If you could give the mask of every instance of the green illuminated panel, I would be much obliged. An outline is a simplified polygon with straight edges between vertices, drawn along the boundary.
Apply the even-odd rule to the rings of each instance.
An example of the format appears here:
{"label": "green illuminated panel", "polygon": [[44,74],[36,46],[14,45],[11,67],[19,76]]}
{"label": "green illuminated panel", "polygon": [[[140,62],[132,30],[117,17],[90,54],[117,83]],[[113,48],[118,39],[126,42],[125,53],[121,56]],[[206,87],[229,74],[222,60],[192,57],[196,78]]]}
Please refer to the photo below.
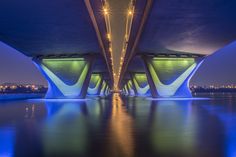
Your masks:
{"label": "green illuminated panel", "polygon": [[[158,59],[156,58],[150,62],[146,63],[148,64],[148,68],[150,72],[153,81],[155,85],[157,91],[160,96],[167,97],[174,96],[176,92],[186,80],[194,70],[197,66],[197,64],[194,60],[193,58],[160,58]],[[166,85],[165,82],[169,82]]]}
{"label": "green illuminated panel", "polygon": [[[42,62],[41,67],[44,72],[47,76],[47,79],[50,79],[53,84],[57,87],[64,96],[69,98],[73,98],[80,95],[84,82],[89,71],[89,66],[90,64],[82,58],[74,58],[72,59],[43,59]],[[70,80],[70,76],[72,81],[67,81]],[[55,89],[50,89],[53,90],[57,90]]]}
{"label": "green illuminated panel", "polygon": [[105,95],[108,95],[109,93],[109,86],[107,84],[105,91]]}
{"label": "green illuminated panel", "polygon": [[107,85],[105,81],[104,80],[102,84],[102,88],[100,94],[100,95],[104,95],[105,94],[105,90]]}
{"label": "green illuminated panel", "polygon": [[129,92],[126,84],[124,87],[126,94],[129,94]]}
{"label": "green illuminated panel", "polygon": [[145,73],[143,74],[134,74],[133,79],[134,84],[136,89],[137,89],[137,93],[140,95],[144,95],[147,94],[148,90],[150,89],[149,85],[147,81],[147,77]]}
{"label": "green illuminated panel", "polygon": [[83,70],[86,65],[86,61],[84,59],[80,58],[75,58],[77,59],[44,59],[42,60],[42,64],[47,67],[50,71],[60,78],[65,83],[68,85],[72,85],[76,83],[78,79],[78,74],[82,73]]}
{"label": "green illuminated panel", "polygon": [[133,89],[132,81],[130,79],[127,84],[129,91],[130,94],[132,95],[136,94],[135,93]]}
{"label": "green illuminated panel", "polygon": [[90,81],[90,83],[88,89],[88,94],[93,95],[98,94],[99,90],[98,92],[100,86],[102,82],[102,78],[100,74],[92,74]]}
{"label": "green illuminated panel", "polygon": [[166,84],[170,84],[175,80],[184,72],[191,66],[195,63],[195,62],[194,58],[153,58],[151,62],[155,70],[157,75],[162,83],[168,85]]}

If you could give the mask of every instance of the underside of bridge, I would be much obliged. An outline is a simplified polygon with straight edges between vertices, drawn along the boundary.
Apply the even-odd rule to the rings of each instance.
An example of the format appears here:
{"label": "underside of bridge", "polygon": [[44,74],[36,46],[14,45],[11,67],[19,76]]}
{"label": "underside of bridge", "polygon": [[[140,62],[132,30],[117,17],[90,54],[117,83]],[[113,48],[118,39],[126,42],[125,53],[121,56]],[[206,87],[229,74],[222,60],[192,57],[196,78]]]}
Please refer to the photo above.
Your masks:
{"label": "underside of bridge", "polygon": [[0,40],[14,48],[27,56],[32,58],[35,64],[44,76],[48,82],[48,91],[45,98],[84,98],[88,95],[99,95],[104,96],[110,93],[113,83],[111,56],[109,52],[110,44],[107,38],[107,31],[108,31],[106,18],[101,11],[105,4],[104,1],[88,0],[53,0],[49,1],[45,0],[39,0],[31,1],[25,0],[21,1],[15,0],[2,0],[0,7]]}
{"label": "underside of bridge", "polygon": [[[169,97],[191,97],[191,93],[189,89],[189,81],[207,56],[211,54],[220,48],[236,39],[236,21],[235,23],[236,14],[235,10],[236,2],[229,0],[139,0],[129,0],[130,3],[125,2],[120,4],[129,4],[126,9],[128,9],[123,22],[112,19],[110,24],[110,16],[117,17],[122,15],[111,11],[107,0],[35,0],[31,1],[25,0],[1,0],[0,11],[0,40],[32,59],[35,64],[48,81],[48,90],[46,98],[84,98],[88,95],[93,96],[107,96],[113,88],[118,91],[120,88],[125,95],[136,96]],[[124,42],[120,45],[113,45],[120,42],[112,40],[115,34],[119,34],[120,32],[124,33]],[[113,53],[120,46],[122,51],[119,60]],[[112,30],[111,26],[118,30],[121,25],[115,26],[119,23],[125,25],[123,31],[116,30]],[[120,65],[116,68],[118,59]]]}
{"label": "underside of bridge", "polygon": [[[150,95],[155,98],[162,97],[191,97],[191,92],[189,88],[189,83],[192,77],[208,55],[214,53],[217,49],[221,48],[236,39],[236,30],[231,26],[236,26],[236,22],[233,20],[236,16],[234,10],[236,3],[232,1],[226,1],[222,0],[206,2],[205,0],[200,0],[196,1],[192,0],[187,1],[183,0],[178,1],[174,0],[167,1],[163,0],[136,0],[134,4],[134,14],[126,47],[126,52],[123,58],[123,63],[121,64],[119,76],[120,76],[119,87],[125,95],[147,96]],[[218,26],[219,22],[225,30]]]}

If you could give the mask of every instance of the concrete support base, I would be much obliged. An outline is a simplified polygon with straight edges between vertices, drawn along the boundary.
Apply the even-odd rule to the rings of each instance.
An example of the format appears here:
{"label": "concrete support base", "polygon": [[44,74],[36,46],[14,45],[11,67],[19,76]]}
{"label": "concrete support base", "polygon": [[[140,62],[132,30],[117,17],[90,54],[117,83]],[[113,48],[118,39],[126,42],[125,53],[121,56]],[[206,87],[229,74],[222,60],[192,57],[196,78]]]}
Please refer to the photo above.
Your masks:
{"label": "concrete support base", "polygon": [[124,87],[125,89],[124,88],[125,94],[125,95],[134,96],[136,95],[134,88],[134,86],[131,80],[127,80],[127,81]]}
{"label": "concrete support base", "polygon": [[144,60],[146,68],[146,72],[149,84],[151,89],[151,93],[153,97],[192,97],[191,92],[189,88],[189,81],[203,61],[203,58],[197,57],[199,58],[180,58],[174,57],[176,58],[165,57],[167,58],[159,57],[143,57]]}
{"label": "concrete support base", "polygon": [[73,99],[78,98],[76,99],[81,99],[85,98],[89,84],[91,73],[93,57],[82,57],[80,58],[63,58],[37,59],[33,59],[33,60],[36,64],[38,68],[42,73],[44,75],[48,82],[48,91],[45,98],[52,99]]}
{"label": "concrete support base", "polygon": [[89,95],[95,95],[93,96],[98,95],[100,95],[101,90],[102,86],[103,78],[102,80],[102,75],[100,74],[92,74],[91,77],[87,93]]}
{"label": "concrete support base", "polygon": [[106,90],[108,86],[105,80],[103,80],[100,93],[100,96],[106,96]]}
{"label": "concrete support base", "polygon": [[146,96],[150,95],[150,87],[148,83],[147,77],[145,73],[131,73],[132,83],[133,81],[135,92],[136,90],[136,95],[139,96]]}
{"label": "concrete support base", "polygon": [[129,92],[130,97],[131,96],[134,96],[135,95],[135,91],[131,80],[130,79],[127,83],[128,88]]}
{"label": "concrete support base", "polygon": [[105,91],[105,96],[108,96],[110,93],[110,89],[108,85],[107,84]]}

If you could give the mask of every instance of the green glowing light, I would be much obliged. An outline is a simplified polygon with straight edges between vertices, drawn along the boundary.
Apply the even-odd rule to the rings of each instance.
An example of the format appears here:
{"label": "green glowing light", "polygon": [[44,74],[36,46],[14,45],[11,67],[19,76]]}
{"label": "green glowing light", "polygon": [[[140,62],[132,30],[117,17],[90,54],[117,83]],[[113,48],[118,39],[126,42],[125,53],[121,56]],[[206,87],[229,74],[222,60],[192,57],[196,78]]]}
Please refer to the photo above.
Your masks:
{"label": "green glowing light", "polygon": [[90,84],[88,88],[88,94],[93,95],[98,94],[99,90],[98,92],[100,86],[102,82],[102,78],[100,74],[92,74],[90,81]]}
{"label": "green glowing light", "polygon": [[102,87],[100,94],[102,96],[105,94],[105,90],[107,85],[105,81],[104,82],[103,80]]}
{"label": "green glowing light", "polygon": [[127,85],[124,86],[125,92],[126,94],[130,94],[129,93]]}
{"label": "green glowing light", "polygon": [[147,81],[147,77],[146,74],[134,74],[133,79],[134,84],[136,89],[137,89],[137,92],[139,95],[143,95],[147,94],[148,90],[150,89],[149,85]]}
{"label": "green glowing light", "polygon": [[130,79],[127,84],[129,91],[130,94],[132,95],[136,94],[135,93],[133,89],[132,81]]}
{"label": "green glowing light", "polygon": [[60,59],[44,59],[42,60],[42,64],[45,66],[52,72],[61,79],[65,83],[68,85],[72,85],[76,83],[78,79],[78,73],[80,74],[84,68],[86,64],[86,61],[82,58],[70,59],[66,58],[62,59],[64,58]]}
{"label": "green glowing light", "polygon": [[109,86],[107,84],[105,91],[105,95],[108,95],[109,93]]}
{"label": "green glowing light", "polygon": [[197,66],[197,64],[193,58],[154,58],[154,59],[147,63],[152,79],[155,85],[157,91],[159,95],[163,97],[167,97],[174,96],[176,92],[181,86],[184,82],[187,79]]}
{"label": "green glowing light", "polygon": [[[89,66],[90,64],[82,58],[74,58],[72,59],[43,59],[42,62],[41,67],[47,76],[55,85],[65,97],[75,97],[79,95],[80,95],[84,82],[89,71]],[[68,84],[68,80],[74,80],[69,82]]]}
{"label": "green glowing light", "polygon": [[175,80],[187,69],[195,63],[195,62],[194,58],[156,58],[156,57],[150,61],[153,66],[154,67],[157,74],[161,82],[166,85],[171,83]]}

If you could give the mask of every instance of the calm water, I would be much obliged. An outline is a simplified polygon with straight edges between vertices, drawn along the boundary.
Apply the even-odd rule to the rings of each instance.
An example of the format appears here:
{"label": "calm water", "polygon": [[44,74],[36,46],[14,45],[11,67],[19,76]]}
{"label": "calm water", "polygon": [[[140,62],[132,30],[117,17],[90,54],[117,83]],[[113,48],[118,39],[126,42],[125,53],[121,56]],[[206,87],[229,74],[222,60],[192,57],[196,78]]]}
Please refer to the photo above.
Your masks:
{"label": "calm water", "polygon": [[236,157],[236,95],[230,94],[220,95],[203,95],[212,99],[176,100],[153,100],[145,98],[126,98],[115,95],[106,99],[90,98],[85,101],[57,101],[31,100],[0,102],[0,157],[68,157],[85,157],[89,156],[96,157],[150,157],[154,156],[167,157]]}

